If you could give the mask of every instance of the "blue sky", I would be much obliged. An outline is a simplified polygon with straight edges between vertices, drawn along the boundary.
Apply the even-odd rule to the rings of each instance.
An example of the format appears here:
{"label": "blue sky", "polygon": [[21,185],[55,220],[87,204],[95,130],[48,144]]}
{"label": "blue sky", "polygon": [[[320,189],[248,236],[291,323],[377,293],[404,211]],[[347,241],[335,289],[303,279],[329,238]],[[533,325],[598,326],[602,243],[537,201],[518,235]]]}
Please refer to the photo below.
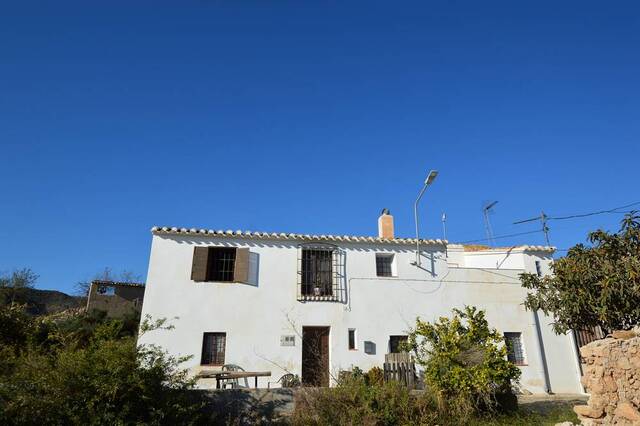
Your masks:
{"label": "blue sky", "polygon": [[[636,2],[471,2],[254,2],[3,2],[0,17],[0,272],[30,266],[40,275],[38,287],[72,291],[73,285],[106,267],[146,274],[152,225],[310,233],[375,235],[377,215],[384,206],[393,212],[399,237],[413,234],[412,203],[429,168],[441,172],[420,206],[425,237],[442,237],[441,214],[446,211],[449,241],[483,239],[482,201],[499,200],[492,221],[496,236],[539,229],[539,224],[512,225],[513,221],[537,215],[542,208],[551,216],[601,210],[639,201],[638,170],[640,123],[640,8]],[[583,240],[588,229],[617,229],[621,214],[605,214],[582,219],[551,222],[550,243],[564,249]],[[543,243],[542,233],[498,240],[500,244]]]}

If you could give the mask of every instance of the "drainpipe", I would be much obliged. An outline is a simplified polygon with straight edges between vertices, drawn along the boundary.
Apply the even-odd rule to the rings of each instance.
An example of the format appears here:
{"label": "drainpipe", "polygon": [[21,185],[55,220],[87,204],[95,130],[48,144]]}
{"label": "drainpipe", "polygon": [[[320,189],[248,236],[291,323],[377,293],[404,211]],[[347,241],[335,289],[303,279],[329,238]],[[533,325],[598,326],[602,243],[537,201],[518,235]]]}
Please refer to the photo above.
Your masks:
{"label": "drainpipe", "polygon": [[586,389],[582,383],[581,379],[583,374],[579,349],[574,329],[569,331],[572,342],[573,351],[574,355],[574,358],[576,362],[576,371],[578,375],[578,381],[583,394],[587,394]]}
{"label": "drainpipe", "polygon": [[552,394],[551,390],[547,363],[544,349],[544,345],[542,335],[539,318],[537,310],[533,310],[532,313],[536,333],[537,342],[537,346],[540,363],[541,367],[540,372],[544,379],[544,392],[548,394]]}

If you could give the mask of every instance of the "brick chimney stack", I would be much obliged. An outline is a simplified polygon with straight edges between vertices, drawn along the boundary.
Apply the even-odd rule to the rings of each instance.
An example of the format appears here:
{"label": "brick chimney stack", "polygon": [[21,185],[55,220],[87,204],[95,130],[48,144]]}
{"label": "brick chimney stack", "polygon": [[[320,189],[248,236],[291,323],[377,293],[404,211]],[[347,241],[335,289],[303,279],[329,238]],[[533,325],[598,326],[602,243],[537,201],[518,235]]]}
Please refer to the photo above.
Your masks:
{"label": "brick chimney stack", "polygon": [[378,237],[386,239],[394,239],[394,225],[393,216],[391,216],[389,210],[384,208],[381,214],[378,219]]}

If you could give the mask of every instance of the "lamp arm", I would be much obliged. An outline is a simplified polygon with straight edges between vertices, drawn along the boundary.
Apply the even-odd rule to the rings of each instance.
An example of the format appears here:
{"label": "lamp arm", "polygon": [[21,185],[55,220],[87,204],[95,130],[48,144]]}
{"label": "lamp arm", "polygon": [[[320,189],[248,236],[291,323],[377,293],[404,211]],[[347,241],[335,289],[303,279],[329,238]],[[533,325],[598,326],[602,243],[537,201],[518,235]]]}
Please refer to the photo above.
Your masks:
{"label": "lamp arm", "polygon": [[421,190],[414,204],[414,216],[416,235],[416,266],[420,266],[421,262],[420,257],[420,243],[419,232],[418,209],[418,204],[429,184],[425,184]]}

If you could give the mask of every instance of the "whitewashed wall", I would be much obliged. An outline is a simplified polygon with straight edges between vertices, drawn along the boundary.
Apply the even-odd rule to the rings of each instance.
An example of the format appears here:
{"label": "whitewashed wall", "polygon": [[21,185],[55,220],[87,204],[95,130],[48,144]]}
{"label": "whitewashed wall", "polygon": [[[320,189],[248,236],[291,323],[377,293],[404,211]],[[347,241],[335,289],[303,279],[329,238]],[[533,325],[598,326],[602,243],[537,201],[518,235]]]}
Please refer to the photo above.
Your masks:
{"label": "whitewashed wall", "polygon": [[[423,246],[426,271],[409,264],[415,259],[414,247],[394,244],[343,244],[339,247],[345,252],[348,297],[346,303],[326,302],[299,302],[296,297],[298,242],[292,242],[168,235],[154,235],[142,316],[171,319],[174,330],[157,330],[143,335],[139,342],[159,344],[174,355],[194,355],[185,365],[195,374],[203,367],[199,366],[203,332],[223,332],[227,333],[225,362],[236,364],[253,371],[271,370],[272,378],[260,378],[260,386],[266,386],[268,380],[275,381],[287,371],[301,375],[302,342],[301,337],[302,326],[330,326],[330,361],[332,374],[356,365],[364,370],[383,364],[390,335],[405,334],[417,316],[430,321],[440,316],[449,316],[452,308],[473,305],[486,310],[489,323],[503,332],[522,332],[528,365],[522,367],[522,386],[534,393],[544,392],[544,378],[533,317],[522,305],[525,294],[516,276],[524,269],[488,269],[449,267],[443,246]],[[253,257],[251,274],[255,277],[252,284],[222,283],[196,283],[190,280],[194,245],[248,247]],[[581,393],[571,337],[554,335],[545,322],[543,334],[552,391],[558,393]],[[376,252],[395,253],[399,278],[376,278],[375,257]],[[513,262],[530,271],[536,270],[530,253],[513,254]],[[348,328],[356,328],[357,350],[348,350]],[[281,335],[296,335],[295,347],[280,346]],[[364,341],[375,342],[376,354],[364,354]],[[201,380],[201,386],[213,385]]]}

